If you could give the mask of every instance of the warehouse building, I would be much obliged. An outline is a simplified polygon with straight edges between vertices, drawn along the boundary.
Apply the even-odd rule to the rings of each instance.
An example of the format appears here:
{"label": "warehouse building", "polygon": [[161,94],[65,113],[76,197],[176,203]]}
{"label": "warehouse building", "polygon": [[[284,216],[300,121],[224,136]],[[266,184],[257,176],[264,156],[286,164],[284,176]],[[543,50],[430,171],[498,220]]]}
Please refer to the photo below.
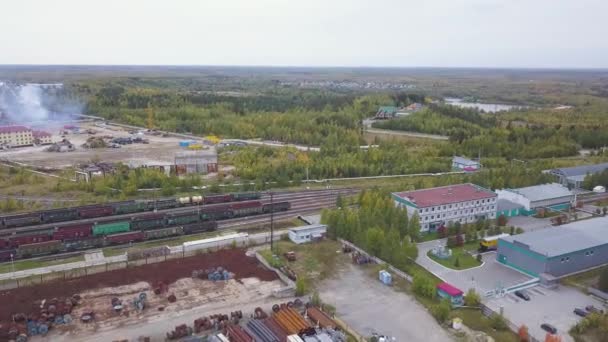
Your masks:
{"label": "warehouse building", "polygon": [[548,173],[556,177],[557,182],[571,189],[575,189],[581,187],[584,180],[587,175],[592,174],[600,173],[608,169],[608,163],[600,163],[602,164],[585,165],[573,167],[564,168],[560,168],[549,170]]}
{"label": "warehouse building", "polygon": [[218,171],[218,167],[217,154],[215,149],[207,149],[209,150],[190,151],[178,152],[175,156],[175,166],[176,174],[179,175],[196,173],[201,174],[213,173]]}
{"label": "warehouse building", "polygon": [[503,216],[508,217],[513,217],[517,216],[522,215],[526,212],[523,205],[504,199],[499,198],[497,202],[497,217]]}
{"label": "warehouse building", "polygon": [[551,183],[540,185],[514,189],[505,189],[496,191],[499,200],[506,200],[522,206],[524,208],[519,210],[519,214],[524,215],[535,215],[538,208],[546,208],[554,210],[565,210],[569,209],[574,200],[574,194],[569,189],[558,183]]}
{"label": "warehouse building", "polygon": [[27,146],[33,144],[33,139],[32,130],[24,126],[0,126],[0,145],[6,145],[12,147]]}
{"label": "warehouse building", "polygon": [[608,226],[608,217],[584,220],[545,230],[541,230],[500,238],[498,242],[497,261],[532,276],[545,278],[560,277],[608,263],[608,234],[605,233]]}
{"label": "warehouse building", "polygon": [[393,193],[392,196],[396,206],[404,208],[407,210],[409,216],[418,215],[420,219],[421,231],[431,232],[442,226],[446,226],[456,222],[465,223],[471,223],[481,219],[495,219],[497,210],[497,196],[494,192],[479,186],[468,183],[406,192]]}
{"label": "warehouse building", "polygon": [[321,239],[325,236],[327,229],[326,225],[319,224],[310,225],[294,228],[289,229],[288,235],[290,240],[296,244],[300,244],[310,242]]}

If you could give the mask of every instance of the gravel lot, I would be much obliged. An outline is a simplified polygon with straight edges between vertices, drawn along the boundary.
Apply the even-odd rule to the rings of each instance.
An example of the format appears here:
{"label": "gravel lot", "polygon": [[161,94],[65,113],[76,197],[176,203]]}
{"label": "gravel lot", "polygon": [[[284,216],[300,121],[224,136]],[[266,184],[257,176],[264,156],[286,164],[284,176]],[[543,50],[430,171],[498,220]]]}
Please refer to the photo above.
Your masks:
{"label": "gravel lot", "polygon": [[427,312],[425,308],[409,295],[395,291],[369,276],[363,268],[348,264],[339,274],[321,284],[319,291],[321,298],[325,301],[336,306],[338,316],[359,333],[365,336],[370,336],[373,332],[394,337],[399,341],[411,341],[446,342],[452,340],[446,331],[438,325],[433,317]]}

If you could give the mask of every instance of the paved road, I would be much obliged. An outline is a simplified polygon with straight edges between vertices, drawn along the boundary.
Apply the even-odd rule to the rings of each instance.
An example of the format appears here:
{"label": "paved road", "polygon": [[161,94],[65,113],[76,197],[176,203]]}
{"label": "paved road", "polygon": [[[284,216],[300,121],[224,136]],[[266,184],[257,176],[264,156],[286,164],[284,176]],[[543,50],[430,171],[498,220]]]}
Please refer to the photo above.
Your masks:
{"label": "paved road", "polygon": [[478,267],[465,270],[455,270],[445,267],[434,261],[427,256],[427,252],[440,243],[445,244],[445,239],[443,239],[417,244],[419,253],[416,262],[423,267],[445,281],[452,284],[465,292],[470,288],[474,288],[478,293],[483,294],[494,289],[499,285],[507,287],[525,282],[533,279],[528,276],[502,265],[496,261],[496,252],[484,253],[483,258],[483,265]]}
{"label": "paved road", "polygon": [[437,135],[406,131],[400,131],[390,130],[371,128],[367,128],[364,132],[375,134],[379,134],[396,135],[413,137],[420,138],[425,138],[437,140],[449,140],[448,136]]}
{"label": "paved road", "polygon": [[446,331],[440,327],[426,309],[413,298],[405,293],[397,292],[390,287],[385,286],[375,279],[366,274],[363,268],[347,263],[347,266],[331,279],[325,281],[318,287],[321,299],[337,307],[337,316],[363,336],[370,336],[373,332],[395,337],[397,341],[412,341],[447,342],[452,340]]}

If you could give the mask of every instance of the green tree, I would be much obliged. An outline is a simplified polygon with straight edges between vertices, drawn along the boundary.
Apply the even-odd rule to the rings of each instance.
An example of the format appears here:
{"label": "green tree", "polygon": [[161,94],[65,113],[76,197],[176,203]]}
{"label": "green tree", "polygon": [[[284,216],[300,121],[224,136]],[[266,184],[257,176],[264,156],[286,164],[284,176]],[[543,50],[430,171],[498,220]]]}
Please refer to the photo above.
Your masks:
{"label": "green tree", "polygon": [[421,232],[420,233],[421,228],[418,214],[414,214],[409,221],[408,228],[408,234],[412,240],[412,241],[416,242],[420,240],[420,236]]}
{"label": "green tree", "polygon": [[501,331],[509,329],[506,321],[505,318],[501,315],[495,313],[490,316],[490,323],[493,328]]}
{"label": "green tree", "polygon": [[457,256],[454,261],[454,266],[455,268],[459,268],[460,266],[460,264],[459,257]]}
{"label": "green tree", "polygon": [[303,296],[306,292],[306,284],[303,278],[304,277],[298,277],[296,281],[296,287],[295,292],[296,296]]}
{"label": "green tree", "polygon": [[442,323],[446,321],[449,317],[451,310],[451,304],[449,300],[450,299],[444,299],[438,304],[432,305],[431,308],[431,314],[436,318],[438,322]]}
{"label": "green tree", "polygon": [[472,306],[474,307],[479,305],[481,301],[480,298],[479,294],[473,289],[469,289],[466,294],[464,298],[465,305],[468,306]]}

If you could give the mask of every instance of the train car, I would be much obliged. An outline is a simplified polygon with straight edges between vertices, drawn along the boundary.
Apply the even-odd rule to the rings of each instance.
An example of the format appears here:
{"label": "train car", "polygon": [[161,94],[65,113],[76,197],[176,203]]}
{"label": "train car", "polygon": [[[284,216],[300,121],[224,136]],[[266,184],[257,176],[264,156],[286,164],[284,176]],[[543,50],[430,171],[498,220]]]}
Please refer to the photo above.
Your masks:
{"label": "train car", "polygon": [[2,217],[2,222],[5,227],[18,227],[38,224],[42,222],[41,216],[37,211],[33,213],[19,214],[7,216]]}
{"label": "train car", "polygon": [[141,215],[134,217],[131,222],[131,231],[142,230],[146,230],[164,227],[166,223],[165,214],[159,213],[154,214],[149,214]]}
{"label": "train car", "polygon": [[0,250],[0,262],[12,261],[10,260],[16,258],[17,258],[17,252],[15,249],[11,249],[9,250]]}
{"label": "train car", "polygon": [[132,202],[130,203],[126,203],[113,206],[114,210],[114,215],[128,214],[133,213],[142,212],[148,210],[148,203],[146,202]]}
{"label": "train car", "polygon": [[170,228],[166,228],[160,229],[150,230],[143,232],[146,240],[165,238],[175,236],[183,235],[184,231],[182,227],[172,227]]}
{"label": "train car", "polygon": [[232,197],[234,201],[245,201],[261,199],[261,195],[262,196],[260,192],[248,192],[244,193],[236,193],[232,194]]}
{"label": "train car", "polygon": [[2,250],[9,247],[10,246],[9,242],[6,238],[2,237],[0,239],[0,250]]}
{"label": "train car", "polygon": [[510,236],[510,234],[503,233],[498,235],[493,236],[485,237],[480,241],[480,245],[479,250],[481,252],[489,251],[497,249],[498,239]]}
{"label": "train car", "polygon": [[194,211],[182,213],[168,214],[166,218],[166,222],[167,226],[175,226],[184,225],[201,221],[199,210]]}
{"label": "train car", "polygon": [[89,207],[79,208],[78,210],[78,214],[80,218],[93,218],[98,217],[109,216],[113,214],[113,207],[111,206],[106,205],[102,206]]}
{"label": "train car", "polygon": [[231,202],[233,198],[230,194],[219,194],[217,195],[212,195],[204,196],[203,201],[204,204],[213,204]]}
{"label": "train car", "polygon": [[253,215],[261,214],[263,209],[261,202],[257,201],[250,201],[246,202],[234,203],[230,205],[230,209],[229,216],[232,217],[239,217]]}
{"label": "train car", "polygon": [[16,248],[22,245],[37,243],[44,242],[51,240],[51,235],[47,234],[33,234],[29,235],[17,235],[9,237],[9,245],[14,248]]}
{"label": "train car", "polygon": [[217,229],[218,226],[216,221],[206,221],[198,223],[192,224],[182,226],[184,234],[191,234],[207,232],[218,230]]}
{"label": "train car", "polygon": [[63,249],[63,245],[61,241],[55,240],[50,240],[50,241],[28,244],[20,245],[17,250],[18,256],[22,258],[27,258],[33,256],[49,254],[57,253]]}
{"label": "train car", "polygon": [[182,197],[177,199],[180,205],[182,206],[195,205],[199,205],[203,203],[203,197],[201,196],[193,196],[189,197]]}
{"label": "train car", "polygon": [[82,224],[66,226],[58,227],[53,233],[53,240],[69,241],[78,239],[87,238],[92,235],[92,223],[85,223],[87,224]]}
{"label": "train car", "polygon": [[292,208],[290,202],[284,201],[286,202],[277,202],[272,204],[268,203],[263,205],[263,212],[266,213],[270,213],[271,211],[275,212],[282,211],[286,211]]}
{"label": "train car", "polygon": [[108,235],[105,237],[105,241],[110,245],[119,244],[123,244],[127,243],[143,241],[145,238],[144,232],[138,231],[136,232],[131,232]]}
{"label": "train car", "polygon": [[78,219],[78,212],[76,208],[64,208],[60,209],[44,211],[41,214],[42,221],[46,223],[58,222],[74,220]]}
{"label": "train car", "polygon": [[104,243],[103,237],[90,237],[88,238],[82,238],[77,240],[67,241],[63,241],[64,248],[68,251],[73,251],[92,248],[96,248],[103,247]]}
{"label": "train car", "polygon": [[158,210],[169,209],[174,208],[179,206],[179,202],[175,199],[166,199],[168,200],[163,200],[151,201],[147,202],[147,210]]}
{"label": "train car", "polygon": [[130,229],[131,222],[127,221],[120,221],[116,222],[101,224],[94,224],[92,232],[94,236],[100,236],[113,234],[125,232],[128,232]]}
{"label": "train car", "polygon": [[200,212],[201,220],[205,221],[210,220],[217,220],[229,218],[230,216],[231,209],[229,204],[225,204],[227,205],[223,205],[211,207],[203,207]]}

